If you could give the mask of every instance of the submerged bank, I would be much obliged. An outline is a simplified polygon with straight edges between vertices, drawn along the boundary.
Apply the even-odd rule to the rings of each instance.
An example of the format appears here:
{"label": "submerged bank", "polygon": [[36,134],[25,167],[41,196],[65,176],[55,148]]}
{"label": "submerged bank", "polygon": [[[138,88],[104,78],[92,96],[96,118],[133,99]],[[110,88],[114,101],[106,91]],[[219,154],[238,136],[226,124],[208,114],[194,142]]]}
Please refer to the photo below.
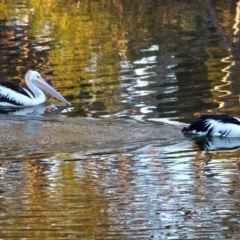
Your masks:
{"label": "submerged bank", "polygon": [[106,121],[102,120],[86,119],[77,120],[71,119],[48,120],[46,121],[41,118],[37,119],[29,119],[18,117],[14,118],[5,118],[0,123],[0,134],[2,138],[1,151],[1,155],[5,155],[6,150],[8,155],[9,153],[8,149],[16,154],[17,153],[26,153],[36,151],[56,151],[57,149],[61,151],[68,152],[83,150],[87,150],[96,148],[102,150],[111,148],[117,150],[119,146],[131,147],[145,145],[146,143],[157,140],[164,144],[175,143],[185,139],[181,132],[181,126],[164,123],[153,123],[130,121],[116,120]]}

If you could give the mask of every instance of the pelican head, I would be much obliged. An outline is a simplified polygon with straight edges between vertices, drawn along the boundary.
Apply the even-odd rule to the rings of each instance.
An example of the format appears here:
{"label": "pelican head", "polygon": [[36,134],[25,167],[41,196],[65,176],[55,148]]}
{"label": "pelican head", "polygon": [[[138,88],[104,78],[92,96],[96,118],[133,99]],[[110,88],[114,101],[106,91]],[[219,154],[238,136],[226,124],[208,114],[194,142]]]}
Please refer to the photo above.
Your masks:
{"label": "pelican head", "polygon": [[61,101],[67,104],[67,105],[71,105],[66,99],[51,86],[45,81],[37,71],[30,70],[26,73],[25,78],[25,80],[27,85],[32,91],[35,96],[35,98],[33,99],[37,100],[38,98],[38,101],[34,104],[32,105],[36,105],[42,103],[46,100],[46,98],[44,94],[41,90],[45,91],[60,101]]}

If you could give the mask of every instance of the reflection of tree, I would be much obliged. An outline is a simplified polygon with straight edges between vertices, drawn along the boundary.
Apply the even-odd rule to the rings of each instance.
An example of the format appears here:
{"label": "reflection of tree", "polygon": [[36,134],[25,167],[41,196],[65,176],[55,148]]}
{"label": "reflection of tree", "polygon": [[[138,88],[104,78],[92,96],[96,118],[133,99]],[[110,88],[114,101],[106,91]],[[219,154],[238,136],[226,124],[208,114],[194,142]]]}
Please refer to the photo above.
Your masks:
{"label": "reflection of tree", "polygon": [[[28,1],[37,10],[32,17],[33,34],[46,37],[46,33],[58,42],[62,42],[62,45],[58,47],[49,53],[51,61],[67,94],[75,96],[76,101],[84,110],[88,116],[118,112],[126,108],[126,103],[132,109],[140,100],[155,107],[159,101],[150,103],[145,98],[138,95],[132,97],[130,91],[124,87],[126,81],[121,79],[131,79],[131,83],[136,90],[151,91],[151,87],[147,86],[143,88],[134,85],[137,77],[134,68],[138,68],[134,61],[145,57],[156,56],[158,63],[154,63],[152,71],[158,71],[169,64],[168,60],[172,56],[165,56],[169,51],[172,55],[181,48],[188,47],[190,43],[180,40],[189,37],[188,32],[194,32],[202,20],[198,13],[195,20],[196,9],[205,9],[202,3],[187,1],[168,1],[164,3],[157,1],[106,1],[69,1],[67,5],[65,1],[42,1]],[[159,78],[158,74],[154,79],[150,77],[146,80],[155,82],[159,86]],[[157,50],[142,52],[154,45],[158,46]],[[144,66],[152,66],[148,62]],[[125,96],[132,99],[126,101]],[[166,76],[160,74],[161,78]],[[146,77],[149,75],[146,70]],[[125,104],[120,102],[125,100]]]}
{"label": "reflection of tree", "polygon": [[[91,239],[97,234],[102,239],[106,239],[106,235],[111,231],[110,228],[113,224],[108,216],[108,207],[109,201],[104,194],[104,188],[96,177],[92,175],[91,169],[87,165],[83,172],[77,172],[78,163],[74,161],[64,164],[61,160],[57,160],[49,154],[42,153],[40,154],[31,154],[22,158],[12,159],[6,158],[1,165],[1,170],[0,174],[1,180],[0,191],[6,198],[0,200],[0,205],[2,209],[1,224],[1,237],[17,236],[19,238],[26,236],[31,237],[37,237],[43,239],[50,239],[62,237],[66,239],[71,235],[82,236],[86,239]],[[7,169],[5,173],[2,170]]]}
{"label": "reflection of tree", "polygon": [[[215,100],[223,95],[218,91],[209,91],[208,89],[219,85],[219,80],[225,75],[221,70],[227,66],[227,62],[220,62],[227,53],[225,48],[218,48],[218,44],[226,44],[221,40],[222,35],[217,26],[217,18],[213,18],[215,6],[211,5],[209,1],[179,1],[175,0],[167,1],[152,1],[142,0],[138,1],[106,0],[96,1],[58,0],[60,1],[46,0],[41,1],[33,0],[27,0],[25,5],[13,5],[14,1],[4,5],[0,5],[0,15],[5,19],[14,19],[6,25],[12,30],[13,42],[19,41],[19,46],[14,46],[15,55],[8,66],[4,65],[6,69],[22,68],[21,76],[27,67],[32,66],[42,72],[52,74],[57,81],[57,89],[71,101],[73,97],[75,102],[81,107],[81,115],[98,117],[99,115],[117,113],[127,108],[132,109],[129,113],[138,115],[142,110],[139,103],[144,107],[151,107],[149,112],[154,116],[179,116],[179,112],[185,112],[190,118],[197,109],[206,110],[217,108],[220,103]],[[232,9],[232,3],[221,4],[217,5],[221,10],[227,8]],[[144,80],[144,86],[138,83]],[[151,108],[158,108],[155,113]],[[228,16],[232,18],[232,11]],[[16,73],[11,72],[11,76]]]}
{"label": "reflection of tree", "polygon": [[[22,78],[28,69],[37,69],[42,72],[43,68],[46,69],[48,62],[47,51],[35,51],[31,38],[29,35],[29,26],[31,23],[29,22],[25,25],[17,25],[17,19],[10,20],[1,20],[0,35],[0,63],[1,67],[0,72],[0,77],[4,79],[15,78]],[[9,25],[9,21],[16,22],[16,26],[15,24]],[[44,43],[45,47],[49,46],[49,43]]]}

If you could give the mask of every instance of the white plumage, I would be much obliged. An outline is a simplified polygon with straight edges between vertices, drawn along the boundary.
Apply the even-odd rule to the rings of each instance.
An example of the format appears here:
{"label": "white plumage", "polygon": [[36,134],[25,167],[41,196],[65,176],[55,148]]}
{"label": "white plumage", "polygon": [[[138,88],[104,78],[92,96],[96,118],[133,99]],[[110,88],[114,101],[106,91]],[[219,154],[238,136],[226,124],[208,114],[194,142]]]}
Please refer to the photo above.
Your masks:
{"label": "white plumage", "polygon": [[31,92],[24,88],[12,82],[6,81],[0,81],[0,106],[5,107],[26,107],[38,105],[45,102],[46,100],[45,94],[44,94],[42,90],[46,91],[47,92],[54,97],[68,105],[71,105],[65,98],[46,82],[43,79],[39,73],[35,71],[30,70],[26,73],[25,78],[25,80],[28,87],[31,91]]}
{"label": "white plumage", "polygon": [[208,136],[212,136],[231,137],[240,137],[240,119],[227,115],[207,115],[203,116],[198,120],[191,124],[187,127],[182,128],[182,133],[186,135]]}

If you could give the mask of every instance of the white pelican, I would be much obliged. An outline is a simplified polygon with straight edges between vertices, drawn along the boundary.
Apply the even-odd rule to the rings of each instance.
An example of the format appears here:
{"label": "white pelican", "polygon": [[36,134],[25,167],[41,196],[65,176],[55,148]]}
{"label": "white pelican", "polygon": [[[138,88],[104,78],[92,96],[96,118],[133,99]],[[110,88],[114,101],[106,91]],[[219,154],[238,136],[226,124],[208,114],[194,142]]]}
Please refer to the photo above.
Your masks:
{"label": "white pelican", "polygon": [[182,128],[182,133],[186,135],[195,135],[200,137],[205,136],[210,136],[231,137],[240,137],[240,119],[227,115],[205,115],[201,117],[200,118],[200,119],[194,122],[187,127]]}
{"label": "white pelican", "polygon": [[71,105],[65,98],[46,82],[43,79],[40,74],[36,71],[29,70],[25,75],[25,80],[27,85],[31,92],[24,88],[12,82],[8,81],[0,81],[0,107],[26,107],[38,105],[44,103],[46,99],[45,95],[42,90],[46,91],[48,93],[57,99],[67,104],[67,105]]}

